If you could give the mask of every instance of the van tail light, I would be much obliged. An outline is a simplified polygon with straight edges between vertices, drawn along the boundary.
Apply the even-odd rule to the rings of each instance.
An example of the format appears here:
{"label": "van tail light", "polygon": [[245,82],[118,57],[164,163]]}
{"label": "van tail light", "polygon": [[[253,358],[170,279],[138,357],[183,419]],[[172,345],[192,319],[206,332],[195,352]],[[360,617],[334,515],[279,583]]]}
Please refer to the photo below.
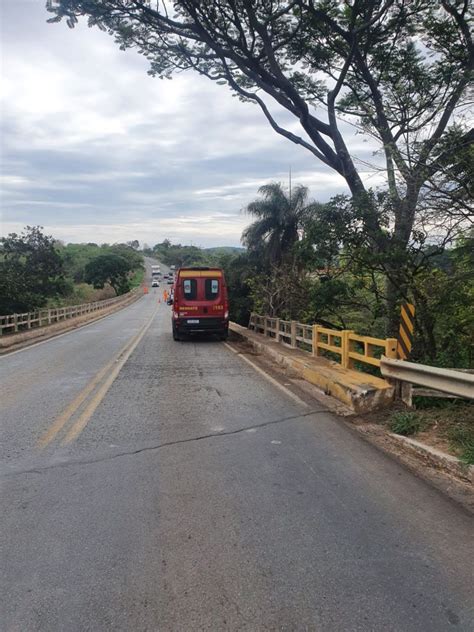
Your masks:
{"label": "van tail light", "polygon": [[227,309],[224,313],[224,318],[227,319],[229,318],[229,312]]}
{"label": "van tail light", "polygon": [[173,312],[173,318],[176,319],[177,319],[179,315],[178,316],[178,312],[174,311]]}

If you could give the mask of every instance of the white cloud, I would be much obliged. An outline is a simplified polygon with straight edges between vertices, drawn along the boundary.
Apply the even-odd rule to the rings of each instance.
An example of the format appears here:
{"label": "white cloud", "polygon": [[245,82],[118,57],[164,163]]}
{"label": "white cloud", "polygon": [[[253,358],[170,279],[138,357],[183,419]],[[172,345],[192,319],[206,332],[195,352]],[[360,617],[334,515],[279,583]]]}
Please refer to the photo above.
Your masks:
{"label": "white cloud", "polygon": [[[293,172],[293,182],[308,186],[312,195],[324,201],[338,192],[348,192],[342,178],[316,161],[311,154],[274,133],[257,107],[234,99],[226,89],[188,72],[169,81],[152,80],[146,73],[148,62],[133,51],[121,52],[111,37],[82,23],[71,32],[64,23],[49,26],[43,0],[4,2],[3,73],[4,90],[2,108],[3,145],[2,168],[2,203],[3,231],[21,228],[20,222],[42,224],[57,236],[70,241],[113,241],[140,238],[149,243],[167,236],[184,242],[200,240],[201,244],[239,244],[241,231],[250,219],[240,212],[257,194],[258,187],[272,180],[287,183],[290,164]],[[354,135],[352,151],[362,151],[372,160],[373,143]],[[299,124],[280,111],[278,116],[298,134]],[[365,174],[372,184],[381,182],[380,175]]]}

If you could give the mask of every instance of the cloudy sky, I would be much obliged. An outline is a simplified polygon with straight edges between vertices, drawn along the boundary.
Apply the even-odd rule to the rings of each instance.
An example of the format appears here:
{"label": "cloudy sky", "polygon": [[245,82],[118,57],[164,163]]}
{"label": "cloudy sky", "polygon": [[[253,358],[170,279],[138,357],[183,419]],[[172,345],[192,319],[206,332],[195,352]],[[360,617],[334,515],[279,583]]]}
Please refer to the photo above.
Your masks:
{"label": "cloudy sky", "polygon": [[[312,155],[272,132],[256,105],[239,103],[225,88],[189,73],[164,82],[147,76],[147,62],[134,51],[121,52],[110,36],[81,24],[71,31],[65,23],[46,25],[45,0],[0,0],[2,39],[1,60],[2,83],[1,126],[2,234],[21,230],[26,224],[44,226],[47,232],[67,242],[112,242],[136,239],[152,245],[167,238],[177,242],[202,246],[239,245],[242,228],[251,221],[241,210],[256,196],[259,185],[272,181],[287,182],[290,164],[294,182],[308,185],[312,197],[321,201],[347,189],[341,178],[316,161]],[[350,148],[360,156],[371,157],[370,148],[360,136],[354,136]]]}

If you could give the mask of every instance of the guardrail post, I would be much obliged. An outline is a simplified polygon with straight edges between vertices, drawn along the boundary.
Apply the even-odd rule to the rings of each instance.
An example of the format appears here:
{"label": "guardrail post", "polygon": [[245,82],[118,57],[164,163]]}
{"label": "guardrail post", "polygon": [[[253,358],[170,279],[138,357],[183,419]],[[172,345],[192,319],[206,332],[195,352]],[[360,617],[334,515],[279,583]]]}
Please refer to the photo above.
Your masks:
{"label": "guardrail post", "polygon": [[51,309],[48,309],[47,317],[48,321],[48,325],[50,325],[52,321],[51,314]]}
{"label": "guardrail post", "polygon": [[254,318],[254,314],[253,311],[250,315],[248,326],[248,329],[250,329],[254,328],[254,321],[253,323]]}
{"label": "guardrail post", "polygon": [[13,316],[14,332],[18,332],[18,316],[19,315],[15,314]]}
{"label": "guardrail post", "polygon": [[27,317],[27,329],[31,329],[31,314],[32,313],[28,312]]}
{"label": "guardrail post", "polygon": [[297,336],[297,321],[291,320],[290,330],[291,336],[291,347],[296,347],[297,345],[296,334]]}
{"label": "guardrail post", "polygon": [[413,385],[409,382],[400,382],[400,398],[405,405],[411,408],[413,405],[412,397],[413,395]]}
{"label": "guardrail post", "polygon": [[397,351],[398,342],[397,339],[393,338],[388,338],[386,340],[385,357],[393,359],[397,359],[398,356]]}
{"label": "guardrail post", "polygon": [[275,321],[275,338],[276,342],[280,342],[280,320],[278,317]]}
{"label": "guardrail post", "polygon": [[319,325],[314,324],[312,327],[312,355],[316,357],[319,355],[318,345],[319,337],[318,339],[319,331]]}
{"label": "guardrail post", "polygon": [[265,315],[263,318],[263,335],[266,336],[268,335],[268,317]]}
{"label": "guardrail post", "polygon": [[351,358],[349,357],[350,347],[350,335],[354,333],[354,330],[342,330],[341,335],[341,349],[342,353],[341,358],[341,364],[343,368],[351,368],[351,363],[352,365]]}
{"label": "guardrail post", "polygon": [[[400,399],[409,407],[412,407],[412,396],[413,388],[411,383],[406,383],[396,379],[386,378],[388,382],[392,384],[395,390],[395,398]],[[396,359],[398,358],[398,353],[397,351],[398,343],[397,339],[387,337],[385,347],[385,355],[387,358]]]}

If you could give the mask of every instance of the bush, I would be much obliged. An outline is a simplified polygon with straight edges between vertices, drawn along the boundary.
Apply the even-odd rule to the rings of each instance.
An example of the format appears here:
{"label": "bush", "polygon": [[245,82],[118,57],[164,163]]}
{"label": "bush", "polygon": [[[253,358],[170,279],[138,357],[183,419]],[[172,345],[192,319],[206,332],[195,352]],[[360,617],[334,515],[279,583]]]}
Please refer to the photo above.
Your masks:
{"label": "bush", "polygon": [[416,413],[410,412],[403,412],[399,413],[396,413],[391,417],[390,428],[392,432],[405,436],[413,435],[424,429],[425,425],[420,417]]}

